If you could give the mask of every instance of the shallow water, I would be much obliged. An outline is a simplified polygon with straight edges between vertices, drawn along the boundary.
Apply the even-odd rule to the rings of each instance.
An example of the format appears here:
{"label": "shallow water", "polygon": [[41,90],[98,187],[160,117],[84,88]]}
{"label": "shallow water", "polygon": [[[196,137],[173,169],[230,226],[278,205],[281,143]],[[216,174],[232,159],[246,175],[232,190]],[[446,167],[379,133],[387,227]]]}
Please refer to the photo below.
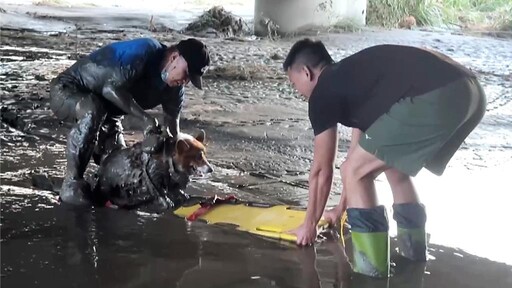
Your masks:
{"label": "shallow water", "polygon": [[267,240],[228,228],[209,225],[197,222],[191,223],[170,214],[160,216],[109,209],[79,209],[56,203],[56,197],[50,193],[10,186],[1,186],[2,206],[2,287],[309,287],[472,287],[509,287],[512,282],[511,267],[469,255],[462,251],[440,246],[432,246],[430,250],[431,258],[427,264],[409,263],[393,255],[396,274],[387,281],[370,279],[351,274],[341,243],[334,240],[327,240],[313,248],[298,248],[292,245]]}

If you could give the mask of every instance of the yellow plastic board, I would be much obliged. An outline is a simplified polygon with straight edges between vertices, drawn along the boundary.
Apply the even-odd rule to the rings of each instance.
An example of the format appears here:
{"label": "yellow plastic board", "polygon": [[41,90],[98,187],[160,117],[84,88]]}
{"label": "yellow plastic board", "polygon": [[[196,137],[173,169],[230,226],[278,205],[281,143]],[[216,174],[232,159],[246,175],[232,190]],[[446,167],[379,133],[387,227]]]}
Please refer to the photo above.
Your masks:
{"label": "yellow plastic board", "polygon": [[[245,204],[217,204],[201,216],[197,218],[202,220],[209,224],[219,224],[217,223],[236,225],[238,230],[244,231],[266,237],[280,240],[296,242],[296,236],[287,232],[296,228],[302,224],[306,214],[305,210],[294,209],[288,206],[282,205],[278,205],[266,207],[253,206]],[[186,218],[200,208],[199,204],[186,207],[180,207],[173,212],[178,216]],[[329,226],[325,220],[321,219],[318,224],[319,232],[325,229]]]}

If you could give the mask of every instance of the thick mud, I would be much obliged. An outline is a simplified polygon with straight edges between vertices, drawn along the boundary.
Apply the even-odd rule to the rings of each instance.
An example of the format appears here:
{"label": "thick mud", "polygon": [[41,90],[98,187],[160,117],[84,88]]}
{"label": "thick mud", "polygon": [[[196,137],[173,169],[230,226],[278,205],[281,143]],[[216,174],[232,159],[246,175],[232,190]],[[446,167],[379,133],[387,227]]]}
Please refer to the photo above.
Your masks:
{"label": "thick mud", "polygon": [[[448,32],[367,30],[351,34],[319,34],[313,36],[324,41],[336,60],[369,46],[382,43],[397,43],[435,48],[468,66],[478,74],[487,94],[489,102],[484,120],[456,154],[444,176],[439,178],[425,172],[416,177],[416,184],[428,212],[427,226],[431,243],[429,262],[425,265],[402,263],[394,256],[395,276],[385,283],[351,275],[341,243],[327,240],[313,248],[304,249],[251,236],[230,229],[186,222],[171,215],[151,215],[102,209],[78,209],[57,203],[55,194],[32,189],[34,175],[48,175],[58,190],[65,164],[64,146],[68,128],[52,116],[48,102],[49,81],[77,58],[104,44],[117,40],[143,36],[155,37],[166,43],[173,43],[188,36],[172,32],[171,23],[155,33],[147,30],[147,15],[130,14],[127,22],[94,9],[95,17],[86,10],[30,10],[25,8],[5,6],[8,16],[24,23],[30,19],[40,24],[17,27],[13,19],[8,29],[2,23],[0,55],[1,123],[1,207],[2,283],[6,287],[104,287],[335,287],[512,287],[512,256],[510,252],[506,219],[510,218],[509,172],[512,168],[512,40],[456,35]],[[313,135],[307,117],[307,105],[291,88],[280,68],[287,51],[298,38],[275,41],[247,39],[208,39],[203,39],[212,51],[213,67],[208,71],[203,92],[188,86],[181,128],[193,134],[199,129],[205,129],[209,160],[215,167],[215,173],[209,179],[196,179],[191,183],[190,193],[209,195],[234,194],[243,199],[298,205],[306,205],[308,169],[311,163]],[[128,145],[141,138],[137,122],[128,117],[124,121]],[[379,199],[389,207],[392,201],[388,185],[378,178]],[[341,129],[337,166],[346,154],[348,130]],[[341,184],[337,174],[328,206],[335,205],[339,199]],[[92,162],[87,173],[90,177],[97,168]],[[161,118],[161,109],[154,109],[152,114]]]}

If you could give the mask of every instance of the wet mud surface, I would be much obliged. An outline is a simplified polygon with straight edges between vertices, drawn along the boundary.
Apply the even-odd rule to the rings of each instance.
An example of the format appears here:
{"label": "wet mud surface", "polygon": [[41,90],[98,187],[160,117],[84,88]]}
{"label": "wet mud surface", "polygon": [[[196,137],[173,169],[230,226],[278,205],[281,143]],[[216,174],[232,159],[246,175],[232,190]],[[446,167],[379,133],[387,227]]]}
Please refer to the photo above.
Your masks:
{"label": "wet mud surface", "polygon": [[[49,81],[78,57],[112,41],[143,36],[155,37],[164,43],[173,43],[188,36],[169,32],[148,32],[145,19],[132,16],[130,28],[113,24],[107,29],[98,29],[96,24],[106,20],[88,17],[78,20],[80,29],[62,32],[53,21],[68,21],[53,15],[50,20],[37,16],[47,29],[43,32],[11,28],[1,30],[0,61],[1,118],[1,212],[2,284],[6,287],[199,287],[373,287],[512,287],[512,262],[505,219],[510,219],[509,205],[511,201],[509,176],[512,166],[512,46],[511,40],[417,31],[368,31],[350,34],[320,34],[313,37],[323,40],[336,60],[369,46],[384,43],[396,43],[435,48],[468,66],[477,73],[488,96],[487,112],[484,119],[453,158],[445,175],[441,179],[422,171],[415,181],[428,213],[427,229],[431,240],[430,259],[426,266],[396,261],[396,275],[387,283],[351,276],[341,244],[329,240],[308,250],[251,236],[225,228],[185,222],[168,214],[154,215],[105,209],[78,209],[57,203],[53,193],[32,189],[33,175],[46,174],[58,189],[65,166],[64,146],[68,128],[52,116],[48,102]],[[241,199],[296,205],[306,205],[308,169],[311,163],[313,134],[307,118],[307,104],[292,90],[281,69],[283,58],[296,39],[268,40],[231,40],[203,39],[212,51],[212,66],[205,77],[205,90],[201,91],[188,86],[182,120],[182,129],[193,134],[202,128],[206,131],[207,155],[216,170],[210,178],[193,180],[189,193],[208,195],[236,194]],[[126,117],[124,122],[127,145],[142,138],[136,120]],[[388,185],[379,177],[377,185],[381,202],[389,207],[392,202]],[[349,131],[341,128],[337,166],[344,159]],[[339,200],[341,183],[337,172],[328,205],[333,207]],[[87,174],[91,176],[97,167],[91,162]],[[161,109],[154,109],[150,113],[161,118]]]}

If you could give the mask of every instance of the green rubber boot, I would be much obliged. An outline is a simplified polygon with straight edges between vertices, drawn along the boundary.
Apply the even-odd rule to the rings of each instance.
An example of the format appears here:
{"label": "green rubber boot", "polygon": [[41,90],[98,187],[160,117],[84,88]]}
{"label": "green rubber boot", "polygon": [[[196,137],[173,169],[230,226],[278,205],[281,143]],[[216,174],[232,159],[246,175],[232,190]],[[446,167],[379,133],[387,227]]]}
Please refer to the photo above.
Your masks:
{"label": "green rubber boot", "polygon": [[426,219],[426,214],[424,206],[418,203],[407,203],[403,204],[394,204],[393,207],[394,213],[393,217],[397,223],[397,232],[398,248],[400,255],[410,260],[423,262],[427,260],[427,243],[425,227]]}
{"label": "green rubber boot", "polygon": [[388,232],[389,228],[387,216],[384,206],[368,209],[352,208],[347,209],[348,220],[351,228],[351,235],[353,250],[353,260],[352,267],[355,272],[373,277],[389,277],[390,263],[389,258],[389,236]]}

